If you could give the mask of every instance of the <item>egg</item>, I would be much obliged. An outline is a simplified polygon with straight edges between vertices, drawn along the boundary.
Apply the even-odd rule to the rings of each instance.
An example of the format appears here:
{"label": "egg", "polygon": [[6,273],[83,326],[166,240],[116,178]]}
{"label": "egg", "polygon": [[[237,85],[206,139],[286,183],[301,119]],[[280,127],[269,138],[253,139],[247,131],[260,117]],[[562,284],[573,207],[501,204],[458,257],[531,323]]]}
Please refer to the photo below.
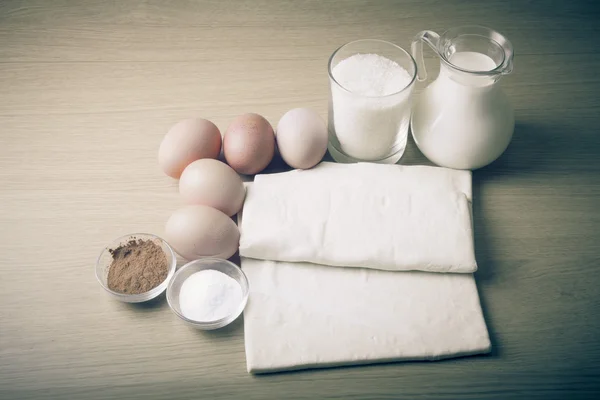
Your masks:
{"label": "egg", "polygon": [[241,209],[245,195],[245,191],[243,183],[238,174],[229,166],[217,160],[211,159],[202,159],[193,162],[186,167],[181,175],[179,183],[179,191],[184,201],[188,204],[198,204],[213,207],[230,216],[237,213]]}
{"label": "egg", "polygon": [[257,114],[250,113],[239,116],[230,124],[225,133],[223,141],[223,150],[226,161],[233,169],[239,173],[248,175],[257,173],[263,170],[271,161],[274,155],[275,141],[273,129],[269,122],[263,117]]}
{"label": "egg", "polygon": [[327,130],[324,120],[313,110],[305,108],[297,108],[289,111],[283,115],[277,126],[276,138],[279,151],[283,159],[289,166],[299,169],[310,169],[321,161],[327,150],[328,137]]}
{"label": "egg", "polygon": [[216,125],[206,119],[194,118],[180,121],[171,128],[165,136],[161,143],[158,157],[159,165],[165,174],[174,178],[178,179],[185,168],[192,162],[199,159],[210,158],[215,159],[220,155],[222,140],[220,132]]}
{"label": "egg", "polygon": [[204,257],[216,257],[226,259],[230,257],[238,250],[240,234],[236,225],[227,215],[216,209],[202,205],[190,205],[175,211],[168,220],[165,227],[165,238],[177,253],[188,260],[192,260]]}

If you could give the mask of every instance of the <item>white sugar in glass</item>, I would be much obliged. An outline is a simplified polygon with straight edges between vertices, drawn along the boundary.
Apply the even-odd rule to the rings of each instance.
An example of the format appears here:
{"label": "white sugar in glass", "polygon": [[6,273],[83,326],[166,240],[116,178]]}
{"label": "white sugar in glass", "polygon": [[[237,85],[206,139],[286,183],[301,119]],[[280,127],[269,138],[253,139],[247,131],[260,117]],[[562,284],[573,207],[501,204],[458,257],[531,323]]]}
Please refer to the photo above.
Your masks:
{"label": "white sugar in glass", "polygon": [[416,75],[416,66],[412,57],[400,47],[388,42],[377,40],[360,40],[343,45],[330,57],[329,68],[331,96],[329,106],[329,149],[332,156],[337,162],[349,162],[364,161],[388,163],[395,163],[400,159],[405,150],[410,119],[411,97]]}

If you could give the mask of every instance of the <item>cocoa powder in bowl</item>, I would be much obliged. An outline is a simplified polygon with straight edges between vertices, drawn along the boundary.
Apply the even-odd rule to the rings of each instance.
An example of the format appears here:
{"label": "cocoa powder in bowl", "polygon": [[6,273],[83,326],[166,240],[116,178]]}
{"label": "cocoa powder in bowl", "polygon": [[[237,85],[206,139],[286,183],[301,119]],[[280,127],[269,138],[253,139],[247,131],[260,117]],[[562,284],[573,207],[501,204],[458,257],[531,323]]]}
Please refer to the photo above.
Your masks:
{"label": "cocoa powder in bowl", "polygon": [[137,239],[133,238],[126,243],[114,249],[108,249],[113,259],[108,271],[107,282],[108,288],[115,292],[126,294],[138,294],[147,292],[161,284],[166,278],[168,274],[169,264],[166,255],[161,246],[150,240]]}

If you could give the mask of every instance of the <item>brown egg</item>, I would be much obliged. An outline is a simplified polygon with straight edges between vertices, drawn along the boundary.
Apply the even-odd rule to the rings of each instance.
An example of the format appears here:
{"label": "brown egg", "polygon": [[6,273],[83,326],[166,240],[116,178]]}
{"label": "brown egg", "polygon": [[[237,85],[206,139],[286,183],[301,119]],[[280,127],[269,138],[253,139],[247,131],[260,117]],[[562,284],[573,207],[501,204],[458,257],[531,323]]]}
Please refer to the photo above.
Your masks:
{"label": "brown egg", "polygon": [[217,159],[220,153],[222,141],[220,132],[216,125],[205,119],[197,118],[181,120],[171,128],[164,138],[160,146],[158,160],[159,158],[159,164],[164,173],[174,178],[178,179],[185,168],[194,161],[205,158]]}
{"label": "brown egg", "polygon": [[186,167],[181,175],[179,183],[179,191],[184,201],[188,204],[198,204],[212,207],[230,216],[239,212],[243,205],[245,194],[245,189],[242,181],[239,176],[231,167],[224,163],[217,160],[209,159],[203,159],[195,161]]}
{"label": "brown egg", "polygon": [[248,175],[257,173],[263,170],[271,161],[274,155],[275,141],[273,128],[265,118],[257,114],[249,113],[237,117],[229,126],[223,138],[223,149],[225,158],[229,165],[239,173]]}
{"label": "brown egg", "polygon": [[229,217],[220,211],[204,205],[190,205],[175,211],[168,220],[165,227],[165,238],[177,253],[188,260],[192,260],[204,257],[230,258],[238,250],[240,234],[237,226]]}

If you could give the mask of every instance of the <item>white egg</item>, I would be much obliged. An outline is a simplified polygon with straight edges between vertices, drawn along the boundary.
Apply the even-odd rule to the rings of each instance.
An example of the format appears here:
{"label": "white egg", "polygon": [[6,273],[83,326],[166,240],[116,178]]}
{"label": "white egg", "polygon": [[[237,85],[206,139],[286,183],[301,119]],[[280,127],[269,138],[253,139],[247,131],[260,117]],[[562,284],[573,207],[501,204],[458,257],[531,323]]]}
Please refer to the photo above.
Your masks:
{"label": "white egg", "polygon": [[185,203],[190,204],[196,204],[209,206],[221,211],[229,216],[236,214],[242,207],[245,195],[245,191],[242,180],[236,172],[229,166],[217,160],[211,159],[202,159],[193,162],[186,167],[181,175],[179,183],[179,191]]}
{"label": "white egg", "polygon": [[322,118],[313,110],[305,108],[297,108],[289,111],[281,118],[278,124],[276,134],[276,139],[279,151],[284,161],[291,167],[301,169],[310,169],[321,161],[327,150],[327,146],[328,138],[326,125]]}
{"label": "white egg", "polygon": [[165,238],[177,253],[188,260],[192,260],[204,257],[215,257],[227,259],[238,251],[240,234],[236,224],[226,215],[220,211],[210,207],[201,205],[191,205],[180,209],[174,212],[166,223],[165,232]]}

